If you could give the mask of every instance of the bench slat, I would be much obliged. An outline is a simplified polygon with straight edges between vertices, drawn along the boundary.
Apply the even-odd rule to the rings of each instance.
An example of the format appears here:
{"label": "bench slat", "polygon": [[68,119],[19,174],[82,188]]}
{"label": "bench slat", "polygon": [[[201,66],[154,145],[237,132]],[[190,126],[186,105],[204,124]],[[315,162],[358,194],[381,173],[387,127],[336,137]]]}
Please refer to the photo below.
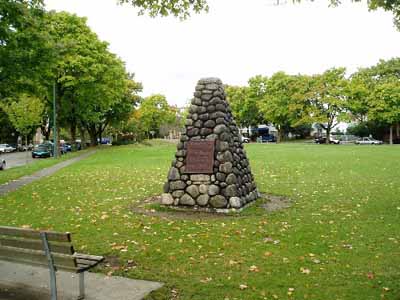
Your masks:
{"label": "bench slat", "polygon": [[[31,229],[19,228],[3,226],[0,226],[0,235],[5,235],[9,236],[22,237],[34,239],[41,239],[40,236],[40,231],[35,230]],[[71,234],[67,232],[68,233],[64,233],[49,231],[42,231],[47,233],[47,237],[48,241],[71,242]]]}
{"label": "bench slat", "polygon": [[[0,236],[0,246],[7,246],[35,250],[43,250],[43,244],[41,240],[36,240],[20,238],[15,238],[4,236],[5,237]],[[65,243],[49,242],[50,252],[55,253],[67,254],[71,255],[74,253],[74,249],[70,243]]]}
{"label": "bench slat", "polygon": [[98,261],[100,262],[104,260],[104,257],[102,256],[89,255],[75,252],[74,255],[75,258],[79,259],[83,259],[93,261]]}
{"label": "bench slat", "polygon": [[[44,251],[31,250],[12,247],[6,246],[0,246],[0,256],[4,260],[12,259],[12,261],[20,261],[24,263],[28,262],[32,262],[36,264],[40,264],[47,265],[48,261]],[[56,254],[52,254],[54,265],[58,268],[67,268],[76,269],[77,267],[76,260],[73,256],[69,255],[60,254]]]}

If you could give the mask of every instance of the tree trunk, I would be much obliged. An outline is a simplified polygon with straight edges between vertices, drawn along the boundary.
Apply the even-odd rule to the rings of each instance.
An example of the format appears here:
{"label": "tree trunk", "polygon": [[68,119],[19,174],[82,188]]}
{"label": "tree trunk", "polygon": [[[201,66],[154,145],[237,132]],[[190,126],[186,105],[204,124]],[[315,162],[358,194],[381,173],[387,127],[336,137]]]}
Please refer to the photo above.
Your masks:
{"label": "tree trunk", "polygon": [[400,121],[398,124],[397,122],[396,131],[396,137],[399,138],[400,138]]}
{"label": "tree trunk", "polygon": [[71,122],[70,128],[71,140],[72,148],[75,152],[76,148],[76,124],[75,122]]}
{"label": "tree trunk", "polygon": [[281,143],[283,139],[282,137],[283,133],[283,131],[280,126],[278,126],[276,127],[278,132],[277,137],[277,143]]}
{"label": "tree trunk", "polygon": [[88,131],[90,138],[91,146],[97,146],[98,142],[97,141],[97,131],[95,125],[92,125],[88,126]]}
{"label": "tree trunk", "polygon": [[325,143],[328,144],[330,143],[330,136],[331,128],[329,127],[327,127],[326,132],[326,139]]}
{"label": "tree trunk", "polygon": [[86,145],[85,130],[84,127],[80,126],[79,128],[80,132],[81,144],[81,149],[83,149],[87,146]]}
{"label": "tree trunk", "polygon": [[393,143],[393,125],[391,125],[390,127],[389,142],[391,146]]}

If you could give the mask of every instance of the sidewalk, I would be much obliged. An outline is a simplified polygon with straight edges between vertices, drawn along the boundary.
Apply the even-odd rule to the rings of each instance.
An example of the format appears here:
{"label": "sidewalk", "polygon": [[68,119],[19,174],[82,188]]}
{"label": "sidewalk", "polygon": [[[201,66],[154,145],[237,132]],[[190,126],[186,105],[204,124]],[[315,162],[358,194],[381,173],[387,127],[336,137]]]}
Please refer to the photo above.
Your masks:
{"label": "sidewalk", "polygon": [[32,174],[21,177],[20,178],[1,185],[0,186],[0,197],[5,195],[10,192],[17,190],[17,189],[34,181],[53,174],[59,170],[74,163],[83,159],[95,153],[96,149],[86,153],[79,156],[59,163],[50,167],[41,170]]}
{"label": "sidewalk", "polygon": [[[50,300],[49,277],[49,272],[47,268],[36,267],[0,261],[0,300]],[[162,287],[163,283],[140,280],[135,280],[122,277],[113,276],[111,277],[96,273],[85,272],[85,300],[141,300],[152,291]],[[58,271],[57,276],[58,300],[76,300],[78,295],[78,275],[73,273]]]}

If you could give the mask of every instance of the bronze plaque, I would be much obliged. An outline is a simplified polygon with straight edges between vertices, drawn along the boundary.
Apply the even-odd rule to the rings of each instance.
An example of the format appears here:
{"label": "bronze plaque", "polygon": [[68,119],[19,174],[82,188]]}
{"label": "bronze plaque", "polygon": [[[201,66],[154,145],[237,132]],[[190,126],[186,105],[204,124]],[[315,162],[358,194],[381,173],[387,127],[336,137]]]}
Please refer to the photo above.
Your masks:
{"label": "bronze plaque", "polygon": [[185,167],[186,173],[190,173],[192,174],[197,173],[201,173],[206,174],[213,173],[214,157],[214,150],[215,140],[197,140],[195,141],[189,141],[187,145],[186,168]]}

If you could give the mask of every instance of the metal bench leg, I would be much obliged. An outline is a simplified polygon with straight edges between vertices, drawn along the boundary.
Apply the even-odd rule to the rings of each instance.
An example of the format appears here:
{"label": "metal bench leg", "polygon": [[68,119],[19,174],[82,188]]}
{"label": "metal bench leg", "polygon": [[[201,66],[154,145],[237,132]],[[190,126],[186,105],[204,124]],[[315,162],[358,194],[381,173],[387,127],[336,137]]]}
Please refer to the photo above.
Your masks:
{"label": "metal bench leg", "polygon": [[50,273],[50,280],[51,296],[51,300],[57,300],[57,293],[56,274],[56,270],[54,264],[53,259],[51,255],[47,238],[47,234],[45,232],[41,232],[40,234],[42,241],[44,249],[48,262],[49,269]]}
{"label": "metal bench leg", "polygon": [[84,272],[80,272],[82,273],[79,273],[79,295],[78,300],[84,299],[85,297],[84,280]]}

